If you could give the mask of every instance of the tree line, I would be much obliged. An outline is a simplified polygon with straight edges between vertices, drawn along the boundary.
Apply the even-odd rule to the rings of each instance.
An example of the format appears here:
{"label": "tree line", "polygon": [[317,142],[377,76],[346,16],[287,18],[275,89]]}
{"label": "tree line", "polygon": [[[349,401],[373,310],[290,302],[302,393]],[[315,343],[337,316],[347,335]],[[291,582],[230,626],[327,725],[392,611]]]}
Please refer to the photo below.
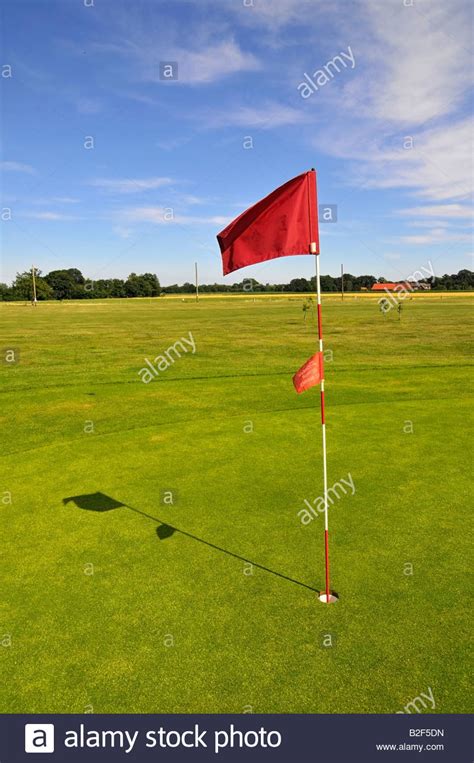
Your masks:
{"label": "tree line", "polygon": [[[36,296],[38,300],[89,299],[144,297],[164,296],[168,293],[195,294],[197,289],[193,283],[187,282],[181,285],[175,284],[162,287],[156,274],[148,273],[141,274],[131,273],[126,280],[116,278],[92,280],[85,278],[78,268],[71,268],[52,271],[43,276],[40,270],[35,269],[35,278]],[[265,292],[314,293],[316,289],[316,278],[296,278],[282,284],[263,284],[252,278],[247,278],[235,284],[199,284],[199,293],[232,293],[239,292],[248,293]],[[0,301],[27,301],[33,299],[33,275],[30,270],[17,274],[12,286],[0,282]],[[458,273],[424,280],[420,282],[430,283],[432,290],[446,290],[465,291],[474,289],[474,272],[463,268]],[[373,284],[387,282],[384,277],[376,278],[371,275],[355,276],[348,273],[343,275],[344,290],[348,292],[370,290]],[[323,292],[341,292],[341,278],[323,274],[321,278],[321,288]]]}

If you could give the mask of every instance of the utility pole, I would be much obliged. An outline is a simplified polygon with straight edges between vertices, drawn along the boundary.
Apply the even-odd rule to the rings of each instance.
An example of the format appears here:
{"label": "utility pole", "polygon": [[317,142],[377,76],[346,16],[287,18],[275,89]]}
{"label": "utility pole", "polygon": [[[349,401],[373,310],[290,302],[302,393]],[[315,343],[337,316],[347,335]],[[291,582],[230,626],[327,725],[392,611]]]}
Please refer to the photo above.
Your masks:
{"label": "utility pole", "polygon": [[341,298],[342,302],[344,298],[344,290],[343,271],[343,264],[341,264]]}
{"label": "utility pole", "polygon": [[196,261],[195,263],[195,274],[196,294],[196,302],[200,301],[199,300],[199,293],[198,274],[198,265]]}
{"label": "utility pole", "polygon": [[37,302],[36,290],[35,271],[35,267],[36,266],[32,265],[32,274],[33,294],[33,305],[36,306]]}

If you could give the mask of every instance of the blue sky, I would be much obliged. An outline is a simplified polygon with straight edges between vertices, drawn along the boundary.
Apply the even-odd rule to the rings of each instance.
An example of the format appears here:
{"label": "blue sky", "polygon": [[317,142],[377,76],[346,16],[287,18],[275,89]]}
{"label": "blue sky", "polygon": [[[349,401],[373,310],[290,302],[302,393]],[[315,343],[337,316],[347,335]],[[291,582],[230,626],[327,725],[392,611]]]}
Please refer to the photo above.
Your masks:
{"label": "blue sky", "polygon": [[[288,179],[314,166],[318,171],[319,203],[337,205],[338,222],[321,224],[321,272],[338,274],[342,262],[346,272],[405,279],[430,260],[437,275],[473,266],[470,198],[472,191],[471,3],[455,0],[378,0],[318,2],[314,0],[147,0],[18,0],[4,3],[2,167],[3,176],[2,281],[9,281],[33,263],[44,272],[61,267],[79,267],[88,278],[125,277],[131,272],[156,271],[163,285],[192,279],[196,259],[204,282],[224,281],[215,235],[238,213]],[[266,283],[313,275],[314,259],[302,256],[266,262],[225,277],[228,283],[252,276]],[[178,80],[160,80],[160,62],[178,62]],[[304,90],[305,74],[319,86]]]}

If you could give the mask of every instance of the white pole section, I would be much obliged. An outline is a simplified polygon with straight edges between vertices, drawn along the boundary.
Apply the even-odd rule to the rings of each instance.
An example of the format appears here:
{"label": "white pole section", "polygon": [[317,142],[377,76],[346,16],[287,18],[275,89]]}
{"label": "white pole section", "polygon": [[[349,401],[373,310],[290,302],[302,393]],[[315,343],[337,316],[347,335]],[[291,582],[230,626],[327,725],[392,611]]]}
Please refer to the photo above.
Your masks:
{"label": "white pole section", "polygon": [[32,265],[32,275],[33,295],[33,303],[36,307],[37,300],[36,291],[35,270],[35,266],[33,265]]}

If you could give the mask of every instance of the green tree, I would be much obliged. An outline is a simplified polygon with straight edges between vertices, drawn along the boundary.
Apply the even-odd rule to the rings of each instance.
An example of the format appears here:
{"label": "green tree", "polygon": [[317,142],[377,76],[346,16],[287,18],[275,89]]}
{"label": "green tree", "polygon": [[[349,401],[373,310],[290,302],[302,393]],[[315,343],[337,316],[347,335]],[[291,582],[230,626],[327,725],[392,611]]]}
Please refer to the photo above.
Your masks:
{"label": "green tree", "polygon": [[137,273],[131,273],[128,277],[124,285],[125,296],[131,297],[144,296],[141,292],[140,283],[136,274]]}
{"label": "green tree", "polygon": [[12,289],[7,284],[1,283],[0,284],[0,301],[10,301],[13,297]]}
{"label": "green tree", "polygon": [[45,280],[52,289],[54,298],[58,300],[81,298],[84,294],[84,279],[81,272],[77,269],[61,270],[52,271],[45,276]]}
{"label": "green tree", "polygon": [[125,296],[125,291],[124,284],[123,280],[115,278],[116,279],[110,279],[109,293],[110,297],[120,298]]}
{"label": "green tree", "polygon": [[158,296],[161,291],[159,281],[156,275],[149,273],[138,275],[135,273],[131,273],[124,285],[125,295],[128,297],[145,297]]}
{"label": "green tree", "polygon": [[293,292],[308,292],[310,289],[310,284],[306,278],[297,278],[291,280],[288,286],[288,291]]}
{"label": "green tree", "polygon": [[[33,301],[33,281],[31,271],[26,271],[22,273],[17,273],[15,280],[12,286],[12,291],[14,295],[14,299]],[[41,271],[36,268],[35,275],[36,294],[37,300],[45,300],[53,298],[53,290],[45,279],[41,275]]]}
{"label": "green tree", "polygon": [[359,291],[361,287],[369,289],[377,282],[375,277],[370,275],[361,275],[354,279]]}
{"label": "green tree", "polygon": [[80,270],[76,268],[71,268],[64,271],[64,272],[68,273],[75,282],[75,283],[79,284],[83,284],[85,283],[85,279]]}
{"label": "green tree", "polygon": [[139,277],[143,284],[148,286],[151,291],[150,296],[159,296],[161,292],[160,282],[156,274],[149,273],[145,273]]}

